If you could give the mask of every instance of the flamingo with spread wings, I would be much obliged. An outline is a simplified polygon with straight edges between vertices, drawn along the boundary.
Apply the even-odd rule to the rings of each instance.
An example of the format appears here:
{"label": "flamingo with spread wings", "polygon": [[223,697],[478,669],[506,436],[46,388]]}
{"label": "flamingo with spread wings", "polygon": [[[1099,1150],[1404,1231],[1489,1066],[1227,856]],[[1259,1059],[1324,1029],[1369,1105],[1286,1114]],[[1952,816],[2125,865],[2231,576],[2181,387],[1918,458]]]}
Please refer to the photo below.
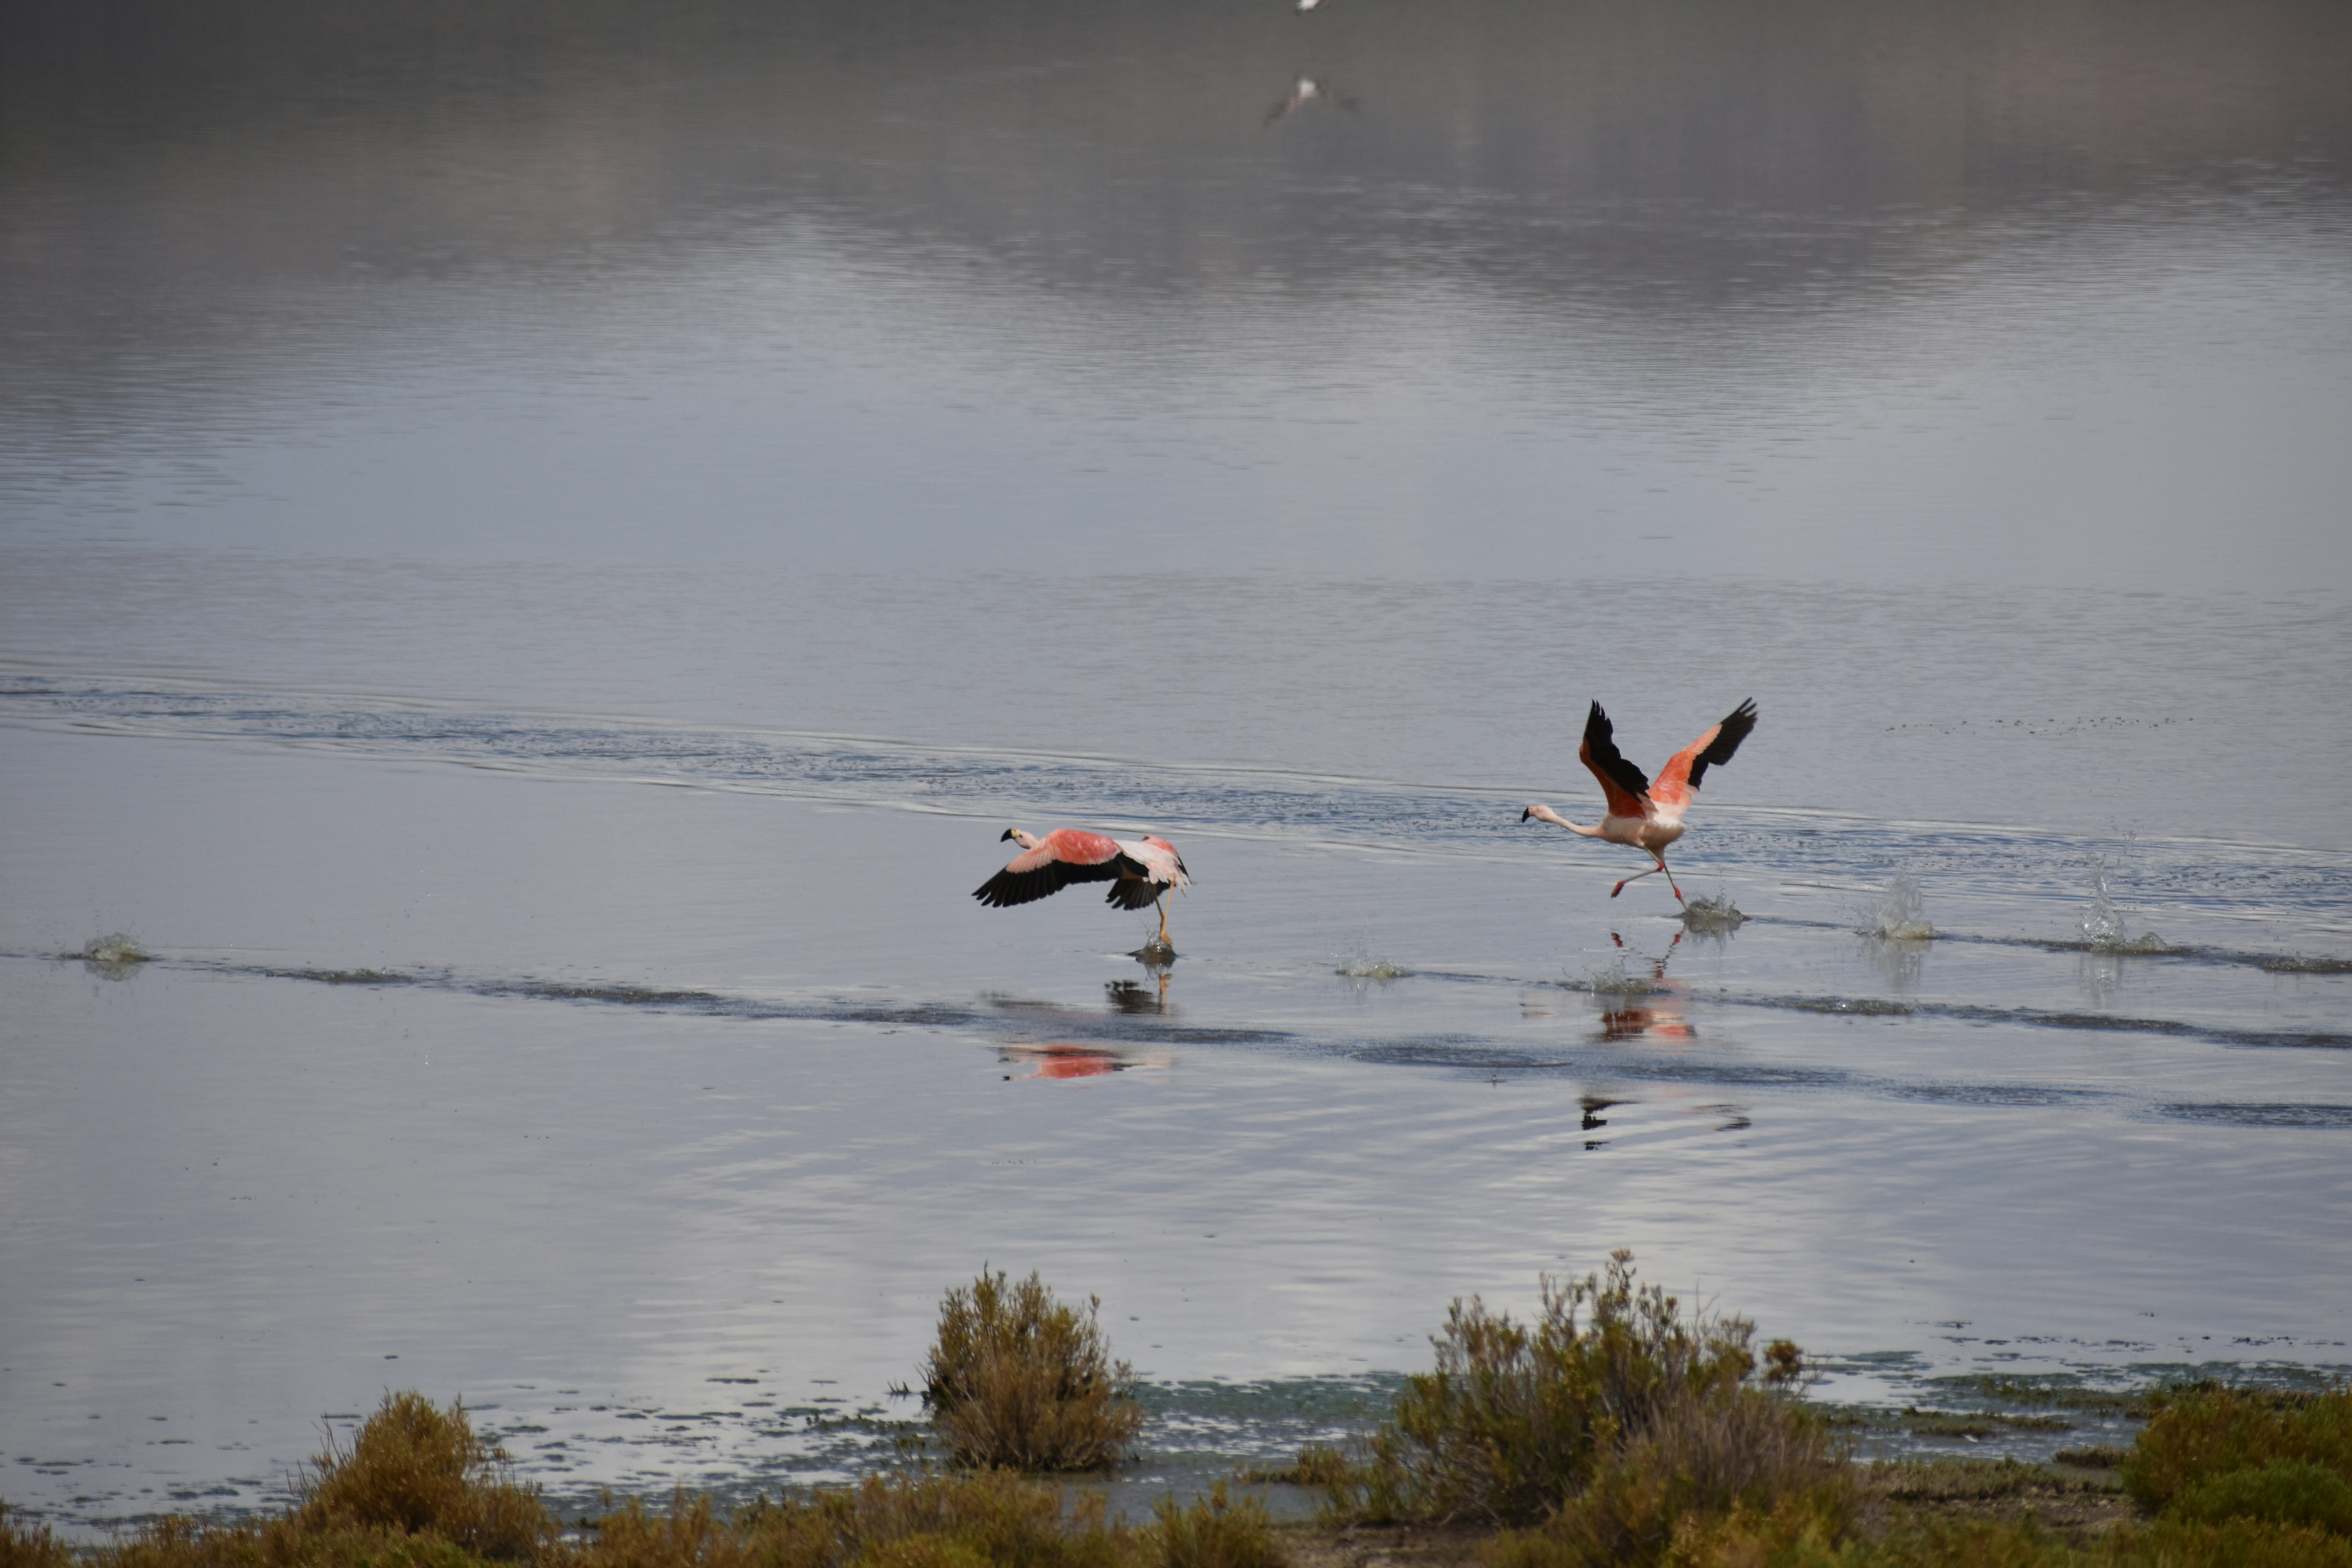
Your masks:
{"label": "flamingo with spread wings", "polygon": [[1605,814],[1598,826],[1584,826],[1567,821],[1547,805],[1531,804],[1523,813],[1522,821],[1539,818],[1586,837],[1597,837],[1645,851],[1657,862],[1652,868],[1620,880],[1611,890],[1614,899],[1631,880],[1664,872],[1678,901],[1684,900],[1664,859],[1664,850],[1685,833],[1684,814],[1693,803],[1708,766],[1727,763],[1757,722],[1757,709],[1750,699],[1670,759],[1654,782],[1619,752],[1613,742],[1613,726],[1598,701],[1591,703],[1579,757],[1600,782],[1606,800]]}
{"label": "flamingo with spread wings", "polygon": [[1186,868],[1172,844],[1154,835],[1126,842],[1076,829],[1055,829],[1040,838],[1019,828],[1008,828],[1001,837],[1017,843],[1024,850],[971,895],[987,907],[1009,907],[1045,898],[1075,882],[1111,881],[1106,902],[1132,911],[1159,904],[1160,928],[1151,946],[1169,950],[1165,893],[1190,887]]}

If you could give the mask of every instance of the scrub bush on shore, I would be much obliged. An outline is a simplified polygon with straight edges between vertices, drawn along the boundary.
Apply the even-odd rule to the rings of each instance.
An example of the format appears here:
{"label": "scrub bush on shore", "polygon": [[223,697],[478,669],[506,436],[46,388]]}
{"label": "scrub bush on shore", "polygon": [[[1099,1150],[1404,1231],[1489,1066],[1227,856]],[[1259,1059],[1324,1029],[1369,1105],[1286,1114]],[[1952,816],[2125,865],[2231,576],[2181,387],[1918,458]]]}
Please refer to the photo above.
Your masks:
{"label": "scrub bush on shore", "polygon": [[1760,1377],[1751,1322],[1684,1309],[1660,1288],[1637,1284],[1630,1253],[1617,1251],[1602,1272],[1564,1285],[1544,1279],[1538,1316],[1525,1325],[1473,1300],[1454,1302],[1435,1344],[1436,1370],[1410,1378],[1391,1414],[1355,1461],[1325,1450],[1302,1457],[1301,1473],[1322,1477],[1328,1513],[1365,1522],[1471,1521],[1507,1528],[1486,1554],[1496,1568],[1559,1568],[1661,1563],[1688,1520],[1800,1506],[1816,1533],[1841,1539],[1864,1500],[1853,1470],[1817,1422],[1781,1390],[1802,1374],[1802,1352],[1784,1341],[1769,1346]]}
{"label": "scrub bush on shore", "polygon": [[1015,1284],[1002,1271],[982,1273],[970,1287],[951,1289],[942,1302],[937,1339],[924,1368],[923,1397],[955,1464],[1042,1471],[1098,1471],[1116,1464],[1141,1425],[1141,1409],[1133,1397],[1135,1380],[1129,1363],[1112,1361],[1097,1319],[1099,1300],[1091,1297],[1083,1310],[1056,1299],[1036,1273]]}
{"label": "scrub bush on shore", "polygon": [[[2125,1506],[2119,1494],[2053,1528],[2015,1511],[2097,1489],[2030,1465],[1936,1462],[1871,1468],[1850,1464],[1787,1389],[1803,1374],[1801,1352],[1778,1341],[1758,1361],[1745,1321],[1684,1311],[1672,1296],[1635,1283],[1630,1256],[1619,1253],[1602,1274],[1544,1291],[1542,1312],[1528,1325],[1458,1302],[1437,1345],[1437,1370],[1410,1380],[1389,1421],[1358,1455],[1311,1449],[1292,1475],[1325,1493],[1338,1535],[1313,1554],[1364,1561],[1346,1532],[1370,1521],[1473,1521],[1495,1532],[1450,1550],[1507,1568],[2352,1568],[2352,1389],[2285,1395],[2208,1385],[2168,1391],[2119,1468],[2138,1516],[2096,1532]],[[0,1508],[0,1568],[1285,1568],[1297,1533],[1275,1529],[1256,1499],[1233,1499],[1222,1484],[1185,1507],[1167,1499],[1140,1527],[1107,1517],[1103,1500],[997,1468],[891,1476],[719,1514],[709,1500],[677,1494],[666,1510],[627,1501],[574,1536],[474,1433],[462,1408],[396,1393],[355,1434],[314,1459],[285,1513],[232,1525],[171,1517],[103,1545],[70,1546]],[[1076,1428],[1133,1437],[1132,1374],[1110,1360],[1094,1314],[1056,1302],[1039,1282],[986,1274],[943,1303],[940,1338],[926,1368],[935,1407],[979,1402],[995,1384],[961,1373],[1030,1354],[1006,1409],[1091,1412]]]}
{"label": "scrub bush on shore", "polygon": [[1105,1518],[1104,1500],[1001,1470],[868,1478],[855,1487],[757,1503],[724,1516],[707,1499],[677,1494],[664,1511],[634,1500],[612,1509],[582,1538],[569,1539],[535,1489],[512,1483],[500,1453],[479,1443],[459,1405],[442,1411],[416,1394],[390,1394],[349,1446],[320,1455],[288,1512],[251,1522],[221,1525],[170,1517],[110,1544],[76,1548],[57,1542],[47,1529],[0,1517],[0,1568],[480,1568],[515,1563],[536,1568],[1284,1568],[1286,1560],[1261,1502],[1229,1499],[1223,1486],[1186,1507],[1167,1500],[1141,1529]]}

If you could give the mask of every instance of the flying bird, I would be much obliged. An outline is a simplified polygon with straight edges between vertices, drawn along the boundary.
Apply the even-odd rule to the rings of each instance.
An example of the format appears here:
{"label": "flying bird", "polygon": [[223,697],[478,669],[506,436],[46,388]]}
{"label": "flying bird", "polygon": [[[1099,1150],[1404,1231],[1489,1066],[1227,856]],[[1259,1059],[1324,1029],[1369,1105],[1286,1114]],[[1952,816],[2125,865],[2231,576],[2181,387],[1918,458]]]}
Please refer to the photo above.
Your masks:
{"label": "flying bird", "polygon": [[1159,904],[1160,923],[1153,946],[1168,949],[1166,891],[1189,888],[1187,870],[1173,845],[1155,835],[1127,842],[1076,829],[1056,829],[1039,838],[1019,828],[1008,828],[1001,838],[1017,843],[1023,851],[971,895],[987,907],[1010,907],[1046,897],[1075,882],[1111,881],[1106,902],[1130,911]]}
{"label": "flying bird", "polygon": [[1358,101],[1336,90],[1328,84],[1312,78],[1300,76],[1286,97],[1273,106],[1265,115],[1264,124],[1269,126],[1313,103],[1328,100],[1349,113],[1358,112]]}
{"label": "flying bird", "polygon": [[1591,705],[1579,757],[1600,782],[1606,800],[1606,812],[1598,826],[1582,826],[1567,821],[1547,805],[1531,804],[1523,813],[1522,820],[1542,819],[1586,837],[1596,837],[1643,850],[1657,862],[1652,868],[1620,880],[1611,890],[1614,899],[1630,881],[1664,871],[1678,901],[1684,900],[1664,859],[1664,850],[1684,834],[1683,816],[1693,803],[1707,767],[1727,763],[1758,721],[1754,702],[1750,699],[1669,760],[1654,783],[1616,750],[1612,722],[1597,700]]}

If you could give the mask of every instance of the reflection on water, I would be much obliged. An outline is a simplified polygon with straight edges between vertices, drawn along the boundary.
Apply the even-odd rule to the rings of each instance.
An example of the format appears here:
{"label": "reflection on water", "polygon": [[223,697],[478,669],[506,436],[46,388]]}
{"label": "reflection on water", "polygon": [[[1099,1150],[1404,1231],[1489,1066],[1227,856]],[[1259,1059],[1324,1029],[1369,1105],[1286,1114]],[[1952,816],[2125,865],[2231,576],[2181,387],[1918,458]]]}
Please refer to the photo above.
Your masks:
{"label": "reflection on water", "polygon": [[1613,1042],[1648,1037],[1673,1043],[1689,1042],[1697,1037],[1685,1017],[1679,986],[1667,979],[1667,966],[1685,932],[1677,929],[1663,951],[1654,956],[1641,954],[1629,947],[1619,931],[1610,931],[1611,944],[1649,969],[1646,980],[1621,961],[1618,966],[1593,978],[1589,985],[1600,1009],[1601,1029],[1597,1038]]}
{"label": "reflection on water", "polygon": [[1023,1076],[1033,1079],[1061,1079],[1097,1077],[1137,1068],[1165,1070],[1173,1061],[1166,1056],[1146,1056],[1078,1044],[1010,1045],[999,1047],[1000,1060],[1029,1068]]}

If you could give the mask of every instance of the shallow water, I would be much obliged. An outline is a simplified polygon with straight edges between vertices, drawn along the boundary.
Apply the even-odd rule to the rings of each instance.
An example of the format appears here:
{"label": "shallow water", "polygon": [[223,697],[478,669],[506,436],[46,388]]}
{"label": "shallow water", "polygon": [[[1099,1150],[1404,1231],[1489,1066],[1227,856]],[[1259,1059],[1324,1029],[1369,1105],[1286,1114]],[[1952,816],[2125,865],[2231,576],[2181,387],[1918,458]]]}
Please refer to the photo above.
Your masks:
{"label": "shallow water", "polygon": [[[1975,1408],[1982,1373],[2126,1386],[2197,1370],[2279,1376],[2351,1364],[2352,780],[2335,695],[2352,673],[2352,140],[2337,6],[1841,8],[1287,5],[765,8],[710,4],[369,14],[246,4],[205,31],[16,17],[0,62],[0,1496],[74,1528],[276,1497],[292,1465],[390,1386],[465,1396],[559,1498],[682,1480],[734,1494],[884,1461],[942,1290],[992,1263],[1102,1297],[1114,1343],[1154,1384],[1135,1499],[1360,1425],[1460,1293],[1528,1304],[1537,1278],[1633,1247],[1644,1272],[1824,1357],[1823,1398]],[[1744,914],[1691,925],[1630,855],[1519,820],[1528,800],[1593,811],[1573,745],[1591,698],[1647,767],[1750,694],[1764,716],[1674,854],[1684,890]],[[1165,831],[1194,870],[1167,970],[1129,957],[1152,927],[1076,893],[1009,912],[972,903],[1011,822]],[[2020,1453],[2112,1434],[2008,1432]]]}

